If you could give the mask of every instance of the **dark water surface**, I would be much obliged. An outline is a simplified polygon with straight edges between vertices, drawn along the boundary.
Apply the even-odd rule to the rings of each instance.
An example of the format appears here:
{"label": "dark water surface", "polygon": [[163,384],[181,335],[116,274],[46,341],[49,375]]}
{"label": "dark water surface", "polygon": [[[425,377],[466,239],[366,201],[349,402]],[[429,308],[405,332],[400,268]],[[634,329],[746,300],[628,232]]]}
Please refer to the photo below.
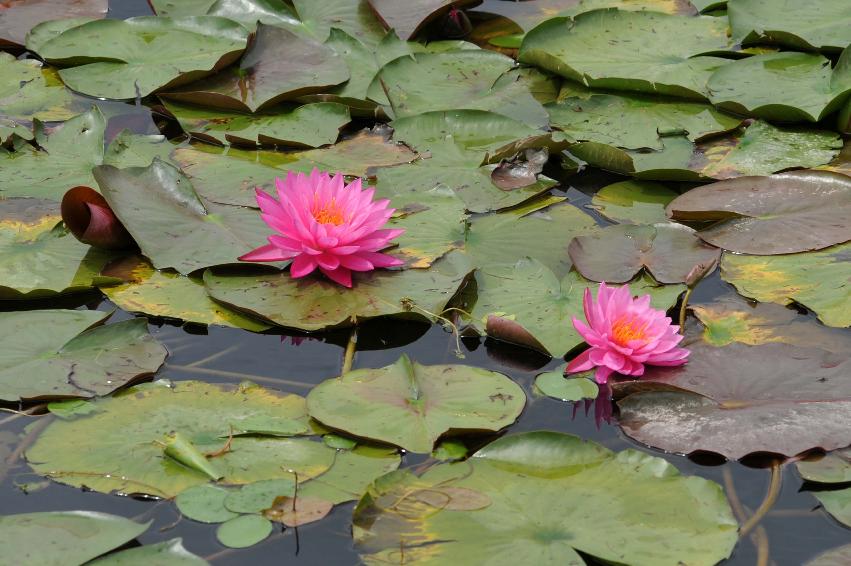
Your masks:
{"label": "dark water surface", "polygon": [[[486,339],[464,338],[464,360],[455,358],[455,338],[440,327],[407,322],[368,324],[359,334],[359,348],[354,367],[380,367],[395,361],[403,352],[422,364],[463,363],[503,372],[523,386],[531,400],[511,432],[544,429],[569,432],[616,450],[630,447],[652,452],[669,460],[684,474],[695,474],[721,483],[730,497],[730,478],[741,503],[752,511],[762,502],[768,483],[769,471],[736,463],[698,462],[685,457],[658,453],[626,438],[615,425],[597,420],[594,410],[532,395],[534,376],[563,362]],[[350,522],[353,503],[337,506],[325,520],[293,530],[278,531],[262,543],[244,550],[227,550],[215,540],[216,527],[182,519],[171,501],[143,501],[89,492],[57,484],[46,483],[18,458],[7,475],[0,466],[0,506],[6,513],[79,509],[112,513],[141,521],[154,520],[153,526],[137,540],[144,545],[180,536],[187,549],[217,564],[245,564],[347,565],[359,562],[352,548]],[[347,333],[336,333],[296,344],[288,337],[272,334],[260,335],[229,328],[180,327],[152,322],[151,333],[170,349],[170,357],[158,377],[176,380],[190,379],[234,383],[249,379],[265,386],[305,395],[313,385],[339,374]],[[851,532],[828,517],[811,494],[801,491],[802,483],[793,466],[785,466],[782,494],[763,522],[769,544],[771,564],[799,565],[822,551],[851,542]],[[146,108],[109,102],[103,104],[110,119],[109,138],[126,126],[139,133],[154,133],[158,131]],[[612,181],[609,176],[596,173],[577,176],[566,194],[579,206],[590,200],[586,194]],[[145,0],[112,0],[109,17],[121,18],[152,13]],[[692,300],[696,303],[735,292],[716,275],[701,283]],[[96,296],[66,299],[61,303],[33,303],[32,308],[59,306],[112,310],[114,306]],[[0,436],[8,431],[20,434],[28,423],[39,429],[49,417],[10,419],[0,413]],[[754,565],[757,554],[753,542],[747,537],[739,543],[728,565]],[[507,3],[502,0],[488,0],[480,10],[497,12]],[[422,461],[421,456],[406,456],[402,465],[409,466]],[[80,450],[91,449],[84,437],[77,440]],[[25,434],[21,451],[35,436]],[[127,313],[118,312],[113,320],[131,317]],[[20,309],[22,305],[0,305],[4,309]]]}

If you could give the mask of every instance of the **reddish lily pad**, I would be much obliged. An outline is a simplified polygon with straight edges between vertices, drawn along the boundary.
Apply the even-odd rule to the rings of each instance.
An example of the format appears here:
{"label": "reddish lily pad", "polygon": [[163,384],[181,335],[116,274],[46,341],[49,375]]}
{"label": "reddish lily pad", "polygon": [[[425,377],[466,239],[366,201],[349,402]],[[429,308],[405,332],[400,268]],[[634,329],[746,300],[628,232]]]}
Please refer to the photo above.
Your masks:
{"label": "reddish lily pad", "polygon": [[691,228],[675,223],[661,223],[650,226],[621,225],[608,227],[596,234],[578,236],[571,241],[568,252],[577,270],[585,277],[591,280],[618,283],[624,283],[632,279],[644,268],[651,273],[657,282],[668,284],[685,282],[690,271],[698,265],[713,266],[719,261],[721,251],[700,241]]}
{"label": "reddish lily pad", "polygon": [[39,23],[49,20],[77,18],[102,18],[106,15],[108,8],[108,0],[65,0],[58,2],[54,0],[6,0],[0,4],[0,46],[23,46],[28,32]]}
{"label": "reddish lily pad", "polygon": [[711,184],[691,190],[673,200],[667,207],[667,216],[678,221],[708,221],[716,223],[698,233],[700,238],[716,246],[736,252],[759,255],[787,254],[821,249],[851,240],[851,178],[827,171],[796,171],[764,177],[742,177]]}
{"label": "reddish lily pad", "polygon": [[482,0],[408,0],[401,2],[394,0],[368,0],[370,6],[385,28],[394,30],[402,40],[412,40],[425,26],[450,10],[454,8],[470,7],[479,4]]}
{"label": "reddish lily pad", "polygon": [[278,103],[312,93],[321,92],[348,80],[350,76],[347,65],[335,51],[313,40],[276,26],[260,24],[253,42],[244,55],[238,67],[225,70],[214,76],[181,89],[163,93],[162,97],[203,105],[243,112],[254,112],[266,109]]}
{"label": "reddish lily pad", "polygon": [[851,361],[846,352],[838,354],[815,348],[802,348],[777,342],[752,347],[738,342],[720,349],[701,342],[689,346],[691,353],[688,364],[675,368],[649,367],[643,379],[614,385],[617,395],[636,391],[620,401],[620,424],[625,433],[641,442],[667,451],[686,454],[701,451],[714,452],[735,460],[758,451],[793,456],[814,449],[831,450],[848,446],[847,432],[851,426],[851,383],[847,378],[851,369]]}

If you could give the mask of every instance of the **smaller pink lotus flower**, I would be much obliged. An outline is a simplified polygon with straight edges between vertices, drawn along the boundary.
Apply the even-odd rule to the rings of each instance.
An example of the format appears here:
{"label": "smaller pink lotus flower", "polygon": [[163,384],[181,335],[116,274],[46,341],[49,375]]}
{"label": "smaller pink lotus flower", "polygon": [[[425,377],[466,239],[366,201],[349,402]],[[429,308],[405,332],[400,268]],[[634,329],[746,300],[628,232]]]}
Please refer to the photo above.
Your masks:
{"label": "smaller pink lotus flower", "polygon": [[379,267],[402,266],[403,261],[379,252],[388,246],[391,240],[403,233],[403,229],[381,229],[396,209],[386,208],[390,200],[384,199],[373,201],[374,189],[370,187],[363,189],[361,178],[346,185],[341,174],[331,175],[314,168],[310,175],[288,172],[286,179],[275,178],[278,200],[258,188],[255,192],[263,220],[278,233],[268,237],[269,244],[260,247],[240,257],[241,261],[267,262],[293,259],[289,270],[293,278],[301,278],[318,269],[332,280],[347,287],[352,287],[351,271],[369,271]]}
{"label": "smaller pink lotus flower", "polygon": [[689,354],[688,350],[676,346],[684,337],[678,333],[679,327],[671,324],[671,319],[662,311],[651,308],[649,294],[634,300],[627,284],[618,288],[609,287],[601,282],[596,300],[592,299],[591,290],[586,288],[583,303],[587,325],[573,317],[573,325],[591,347],[568,363],[566,373],[575,373],[589,370],[596,367],[595,380],[601,384],[607,383],[609,376],[615,372],[623,375],[642,376],[646,365],[675,366],[684,364]]}

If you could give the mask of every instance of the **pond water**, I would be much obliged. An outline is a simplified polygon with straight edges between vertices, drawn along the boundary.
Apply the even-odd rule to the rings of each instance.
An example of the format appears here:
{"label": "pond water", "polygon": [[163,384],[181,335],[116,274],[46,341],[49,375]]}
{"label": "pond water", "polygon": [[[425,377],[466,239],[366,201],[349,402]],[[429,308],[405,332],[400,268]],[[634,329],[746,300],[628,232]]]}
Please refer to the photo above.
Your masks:
{"label": "pond water", "polygon": [[[768,490],[769,473],[763,462],[724,462],[718,459],[669,455],[643,446],[626,437],[616,425],[599,416],[595,405],[573,404],[533,395],[532,387],[535,376],[564,362],[487,338],[463,337],[463,360],[455,356],[455,337],[440,326],[412,322],[368,323],[359,330],[354,368],[386,366],[403,354],[423,364],[463,363],[504,373],[524,388],[530,401],[510,432],[545,430],[568,432],[615,450],[634,448],[666,458],[685,475],[698,475],[720,483],[732,499],[734,492],[745,509],[757,509]],[[181,518],[172,502],[141,500],[87,491],[49,482],[30,472],[19,456],[50,416],[13,418],[0,416],[0,432],[22,434],[23,441],[7,459],[13,464],[8,469],[0,464],[0,506],[5,513],[68,510],[102,511],[142,521],[153,520],[153,526],[137,539],[143,545],[182,536],[185,548],[215,564],[296,564],[300,566],[359,563],[351,541],[351,515],[354,503],[338,505],[325,520],[296,529],[280,529],[262,543],[243,550],[226,549],[216,541],[215,527]],[[151,320],[150,331],[169,350],[169,358],[157,376],[174,380],[195,379],[218,383],[236,383],[249,379],[264,386],[303,395],[319,382],[339,374],[348,335],[346,331],[319,334],[302,340],[270,331],[258,334],[230,328],[176,325],[162,320]],[[793,466],[785,467],[780,497],[761,523],[764,533],[741,539],[727,565],[757,564],[759,545],[767,545],[770,565],[800,565],[820,552],[851,542],[851,533],[825,513],[811,493],[801,490],[803,483]],[[147,108],[113,102],[97,102],[109,118],[107,141],[125,127],[142,134],[159,133],[154,117]],[[590,170],[570,179],[570,185],[556,187],[555,194],[565,194],[577,207],[586,205],[595,191],[616,177]],[[35,301],[24,308],[64,307],[110,311],[117,307],[98,295],[79,295],[55,301]],[[737,294],[716,272],[699,286],[690,302],[699,303]],[[145,0],[111,0],[109,17],[122,18],[152,13]],[[498,13],[512,10],[511,2],[489,0],[477,10]],[[404,455],[403,467],[414,467],[425,460],[419,455]],[[85,438],[76,438],[78,450],[92,449]],[[3,310],[21,310],[22,304],[0,304]],[[113,321],[133,317],[119,310]],[[26,424],[35,427],[25,433]]]}

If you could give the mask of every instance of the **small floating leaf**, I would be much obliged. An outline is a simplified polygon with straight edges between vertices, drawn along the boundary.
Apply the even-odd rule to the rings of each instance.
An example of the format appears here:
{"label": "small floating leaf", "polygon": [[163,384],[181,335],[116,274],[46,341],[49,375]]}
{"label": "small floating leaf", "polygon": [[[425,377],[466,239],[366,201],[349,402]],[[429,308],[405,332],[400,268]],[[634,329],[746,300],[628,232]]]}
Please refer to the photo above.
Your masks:
{"label": "small floating leaf", "polygon": [[273,530],[273,526],[271,522],[259,515],[248,514],[239,516],[220,525],[216,532],[216,536],[220,543],[231,548],[246,548],[254,545],[266,539]]}

